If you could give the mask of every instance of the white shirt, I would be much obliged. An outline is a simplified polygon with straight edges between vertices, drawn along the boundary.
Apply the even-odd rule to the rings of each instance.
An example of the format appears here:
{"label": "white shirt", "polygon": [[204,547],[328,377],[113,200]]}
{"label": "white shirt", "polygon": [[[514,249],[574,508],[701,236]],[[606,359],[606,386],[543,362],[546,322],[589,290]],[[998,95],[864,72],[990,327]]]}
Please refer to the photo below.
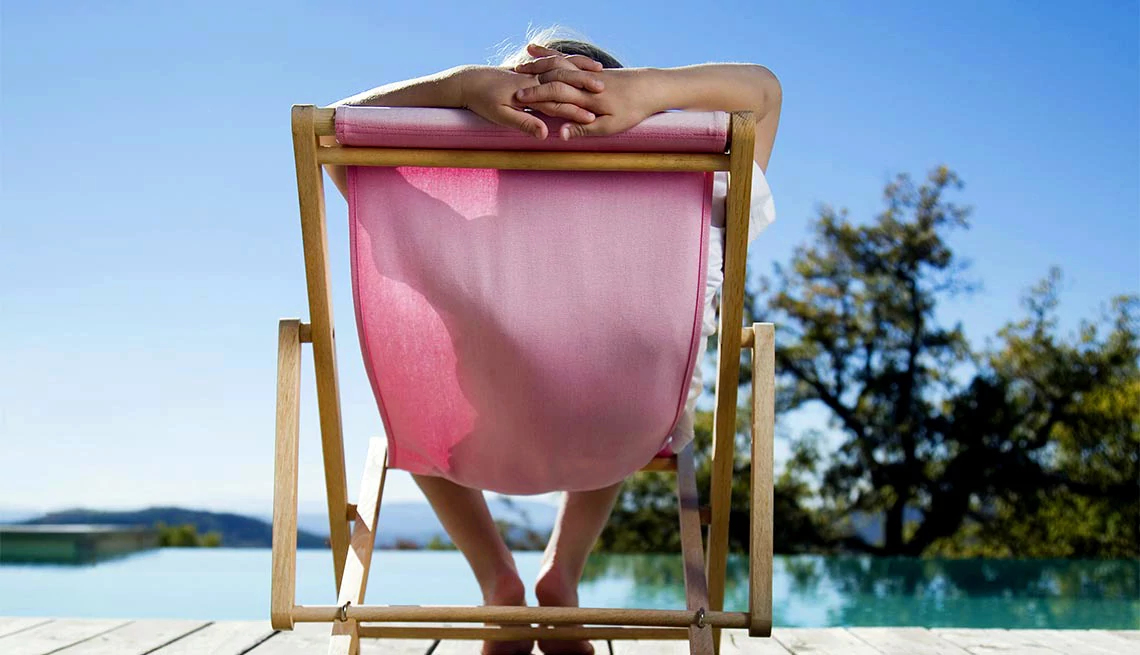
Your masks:
{"label": "white shirt", "polygon": [[[725,240],[725,217],[728,176],[726,172],[718,172],[714,174],[713,187],[712,222],[709,235],[705,297],[701,333],[703,342],[717,331],[715,301],[724,279],[723,265]],[[763,173],[754,161],[753,167],[748,239],[750,243],[769,225],[776,219],[771,190]],[[690,383],[685,410],[670,436],[669,444],[676,453],[692,440],[694,435],[693,422],[696,402],[703,390],[703,364],[705,349],[703,343]]]}
{"label": "white shirt", "polygon": [[[715,332],[717,328],[714,303],[716,294],[724,282],[723,264],[725,241],[725,218],[728,177],[727,172],[715,172],[713,181],[712,224],[710,229],[704,313],[702,328],[702,336],[707,337]],[[775,220],[775,209],[771,190],[764,174],[755,160],[753,164],[748,237],[749,244]]]}

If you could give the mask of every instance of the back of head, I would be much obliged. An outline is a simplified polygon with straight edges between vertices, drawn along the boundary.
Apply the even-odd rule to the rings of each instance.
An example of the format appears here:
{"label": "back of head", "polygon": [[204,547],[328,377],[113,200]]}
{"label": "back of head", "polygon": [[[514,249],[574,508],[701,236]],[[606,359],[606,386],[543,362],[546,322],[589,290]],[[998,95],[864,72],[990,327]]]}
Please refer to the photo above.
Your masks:
{"label": "back of head", "polygon": [[[622,64],[612,55],[601,48],[576,34],[572,30],[555,25],[541,30],[528,30],[527,43],[532,43],[546,47],[566,55],[580,55],[588,57],[602,64],[604,68],[623,68]],[[525,45],[503,57],[501,65],[511,67],[534,59],[527,51]]]}

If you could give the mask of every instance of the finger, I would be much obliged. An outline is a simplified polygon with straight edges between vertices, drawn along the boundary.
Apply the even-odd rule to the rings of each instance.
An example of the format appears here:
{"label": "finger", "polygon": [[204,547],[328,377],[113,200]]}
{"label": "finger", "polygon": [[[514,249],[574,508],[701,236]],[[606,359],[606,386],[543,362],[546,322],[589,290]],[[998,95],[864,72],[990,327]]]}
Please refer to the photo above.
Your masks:
{"label": "finger", "polygon": [[532,42],[527,45],[526,49],[528,53],[536,57],[544,57],[557,55],[561,55],[562,53],[556,50]]}
{"label": "finger", "polygon": [[583,123],[575,122],[567,123],[561,127],[559,136],[563,140],[567,140],[590,136],[600,136],[612,134],[618,131],[617,126],[612,116],[608,115],[598,116],[595,121],[588,123]]}
{"label": "finger", "polygon": [[519,109],[505,105],[500,105],[495,109],[494,114],[490,118],[496,123],[503,126],[517,129],[525,133],[540,139],[545,139],[548,133],[546,124],[537,116]]}
{"label": "finger", "polygon": [[585,55],[569,55],[565,59],[574,64],[579,70],[599,71],[604,70],[603,64]]}
{"label": "finger", "polygon": [[594,121],[596,117],[595,114],[581,107],[570,103],[554,102],[528,104],[528,107],[541,112],[546,115],[552,117],[561,118],[580,123],[588,123]]}
{"label": "finger", "polygon": [[[578,68],[582,70],[591,70],[596,71],[603,70],[604,66],[599,62],[585,55],[566,55],[556,50],[532,43],[527,45],[527,52],[537,60],[541,59],[552,58],[561,59],[573,64]],[[524,66],[534,62],[527,62],[518,66]]]}
{"label": "finger", "polygon": [[577,66],[565,56],[557,55],[555,56],[543,57],[519,64],[514,68],[514,72],[534,74],[537,74],[561,68],[573,70],[578,70]]}
{"label": "finger", "polygon": [[563,82],[555,81],[540,84],[520,89],[516,92],[515,97],[519,103],[526,104],[541,102],[569,102],[588,109],[593,110],[599,96],[583,91]]}
{"label": "finger", "polygon": [[604,90],[604,82],[593,73],[579,70],[557,69],[537,75],[538,83],[562,82],[579,89],[596,93]]}
{"label": "finger", "polygon": [[512,70],[519,73],[537,74],[560,68],[572,70],[585,70],[593,72],[599,72],[605,68],[601,63],[581,55],[568,56],[558,55],[556,56],[544,57],[532,60],[516,65]]}

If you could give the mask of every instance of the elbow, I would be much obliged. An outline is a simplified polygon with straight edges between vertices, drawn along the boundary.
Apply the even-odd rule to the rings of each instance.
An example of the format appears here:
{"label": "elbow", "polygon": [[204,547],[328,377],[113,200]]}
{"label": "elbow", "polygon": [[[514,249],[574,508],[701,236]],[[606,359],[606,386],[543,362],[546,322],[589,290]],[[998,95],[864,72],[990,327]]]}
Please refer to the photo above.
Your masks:
{"label": "elbow", "polygon": [[758,119],[778,111],[782,103],[782,87],[779,80],[773,72],[765,66],[755,65],[754,69],[756,96],[755,111]]}

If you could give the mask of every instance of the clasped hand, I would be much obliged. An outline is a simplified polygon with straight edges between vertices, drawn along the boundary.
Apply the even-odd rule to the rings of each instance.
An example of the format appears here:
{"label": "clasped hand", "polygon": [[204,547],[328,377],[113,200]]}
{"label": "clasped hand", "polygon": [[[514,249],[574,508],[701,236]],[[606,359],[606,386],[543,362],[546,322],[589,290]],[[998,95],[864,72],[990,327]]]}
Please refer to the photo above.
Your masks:
{"label": "clasped hand", "polygon": [[558,136],[563,139],[612,134],[629,129],[657,111],[649,101],[649,91],[635,69],[604,69],[599,62],[581,55],[568,55],[531,43],[527,51],[536,58],[511,70],[499,68],[480,68],[472,70],[470,78],[464,82],[464,106],[494,123],[515,128],[538,138],[548,137],[546,124],[527,109],[567,120]]}

